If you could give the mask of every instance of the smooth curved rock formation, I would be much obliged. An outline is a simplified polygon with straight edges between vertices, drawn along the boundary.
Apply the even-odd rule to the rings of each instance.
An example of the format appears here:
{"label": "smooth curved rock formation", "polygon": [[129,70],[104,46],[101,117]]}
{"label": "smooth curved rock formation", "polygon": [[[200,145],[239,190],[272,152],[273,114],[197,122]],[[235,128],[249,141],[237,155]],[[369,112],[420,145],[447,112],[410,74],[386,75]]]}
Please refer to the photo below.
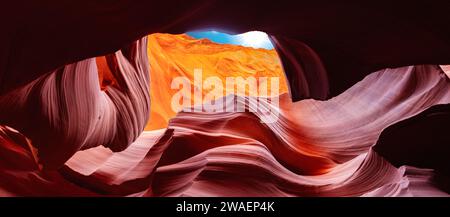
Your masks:
{"label": "smooth curved rock formation", "polygon": [[[447,196],[445,192],[432,182],[435,176],[433,170],[404,166],[397,168],[371,149],[384,129],[391,125],[414,116],[435,105],[450,103],[450,82],[439,67],[424,65],[381,70],[370,75],[344,93],[327,101],[305,100],[293,103],[286,94],[280,96],[280,118],[276,123],[266,124],[260,122],[260,113],[180,113],[171,121],[167,130],[145,132],[125,150],[115,153],[102,146],[79,151],[58,171],[48,172],[39,170],[27,140],[11,128],[2,128],[3,153],[22,156],[21,167],[10,167],[18,183],[2,184],[2,192],[10,194],[40,195],[39,190],[29,192],[19,184],[28,183],[45,188],[53,188],[52,192],[57,195],[65,195],[69,190],[74,195],[159,196],[371,196]],[[7,159],[4,165],[13,165],[16,158]],[[18,178],[26,174],[33,174],[36,178]]]}
{"label": "smooth curved rock formation", "polygon": [[149,76],[149,66],[147,54],[147,40],[144,38],[113,54],[106,56],[110,72],[116,81],[114,85],[108,86],[106,90],[101,90],[98,77],[98,72],[95,57],[71,64],[46,74],[24,86],[8,93],[0,97],[0,122],[17,130],[27,136],[38,150],[39,163],[50,169],[56,169],[63,165],[73,154],[80,150],[102,145],[116,151],[123,150],[137,138],[143,130],[146,124],[150,113]]}

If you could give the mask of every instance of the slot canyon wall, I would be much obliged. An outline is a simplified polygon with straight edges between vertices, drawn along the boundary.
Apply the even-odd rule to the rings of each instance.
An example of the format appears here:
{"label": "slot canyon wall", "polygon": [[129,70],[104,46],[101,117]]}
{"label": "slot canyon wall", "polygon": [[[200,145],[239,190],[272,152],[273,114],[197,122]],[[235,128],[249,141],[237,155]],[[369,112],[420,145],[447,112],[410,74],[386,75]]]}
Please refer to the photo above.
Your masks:
{"label": "slot canyon wall", "polygon": [[[256,1],[240,2],[238,11],[229,1],[193,1],[189,5],[176,1],[59,2],[61,1],[16,1],[2,8],[2,23],[5,33],[0,36],[3,46],[0,57],[0,194],[4,196],[281,196],[448,196],[450,138],[446,132],[450,117],[450,80],[440,65],[450,64],[450,29],[445,28],[448,3],[444,1],[429,3],[396,3],[380,1],[366,5],[301,1],[254,7]],[[160,32],[178,34],[191,30],[217,28],[239,33],[254,30],[268,32],[275,46],[282,68],[273,70],[277,73],[284,71],[286,78],[286,92],[277,97],[280,103],[280,118],[276,123],[263,124],[259,113],[208,113],[180,112],[170,120],[166,128],[150,131],[152,102],[151,94],[152,82],[172,75],[152,74],[150,63],[157,58],[148,52],[148,43],[155,43],[149,34]],[[238,100],[245,101],[247,97],[235,96]]]}

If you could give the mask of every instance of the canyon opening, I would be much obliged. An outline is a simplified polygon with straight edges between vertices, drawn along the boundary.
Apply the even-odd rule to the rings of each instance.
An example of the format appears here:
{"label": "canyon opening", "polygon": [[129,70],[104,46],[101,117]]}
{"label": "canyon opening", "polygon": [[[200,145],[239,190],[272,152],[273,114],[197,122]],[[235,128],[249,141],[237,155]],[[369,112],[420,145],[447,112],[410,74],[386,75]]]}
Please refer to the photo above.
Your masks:
{"label": "canyon opening", "polygon": [[151,78],[150,93],[152,102],[150,120],[145,130],[152,130],[165,128],[171,118],[175,117],[178,112],[243,112],[247,111],[259,114],[263,123],[274,123],[278,117],[278,96],[288,91],[284,73],[280,60],[267,34],[263,32],[255,31],[235,35],[209,30],[207,31],[194,31],[183,34],[170,34],[156,33],[148,36],[148,52]]}

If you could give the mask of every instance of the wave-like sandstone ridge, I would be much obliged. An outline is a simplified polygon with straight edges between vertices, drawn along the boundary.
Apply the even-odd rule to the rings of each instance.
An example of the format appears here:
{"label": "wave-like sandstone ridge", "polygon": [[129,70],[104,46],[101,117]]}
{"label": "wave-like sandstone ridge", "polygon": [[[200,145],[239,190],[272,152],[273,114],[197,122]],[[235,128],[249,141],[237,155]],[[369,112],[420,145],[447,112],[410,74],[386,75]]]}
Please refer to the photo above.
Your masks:
{"label": "wave-like sandstone ridge", "polygon": [[[437,172],[431,169],[414,167],[406,165],[396,166],[373,150],[383,131],[399,122],[419,116],[435,105],[450,103],[450,80],[438,65],[422,65],[383,69],[372,73],[341,94],[326,101],[309,99],[293,102],[287,93],[279,94],[279,119],[272,123],[261,123],[262,111],[271,111],[272,104],[262,101],[262,109],[255,112],[178,112],[162,130],[144,130],[164,126],[173,113],[163,114],[155,126],[147,124],[151,113],[160,113],[169,107],[170,90],[162,88],[169,84],[171,76],[182,74],[189,77],[194,67],[203,67],[204,75],[220,72],[222,77],[233,73],[237,75],[278,76],[282,73],[274,51],[257,50],[234,46],[217,45],[206,40],[196,40],[183,35],[172,36],[152,35],[148,41],[162,51],[151,52],[153,45],[147,45],[147,37],[137,41],[110,55],[82,60],[52,71],[25,85],[0,97],[0,195],[5,196],[258,196],[449,196],[432,180]],[[237,96],[241,103],[254,96]],[[155,92],[161,99],[150,97]],[[227,57],[226,52],[231,52],[233,57]]]}

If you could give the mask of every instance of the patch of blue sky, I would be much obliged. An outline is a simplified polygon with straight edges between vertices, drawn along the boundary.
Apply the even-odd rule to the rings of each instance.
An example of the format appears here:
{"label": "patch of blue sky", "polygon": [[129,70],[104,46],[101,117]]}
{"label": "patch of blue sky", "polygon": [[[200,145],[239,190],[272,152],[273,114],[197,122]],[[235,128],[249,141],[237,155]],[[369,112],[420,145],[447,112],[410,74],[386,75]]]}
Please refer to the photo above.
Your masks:
{"label": "patch of blue sky", "polygon": [[191,32],[187,32],[188,35],[194,38],[199,39],[206,38],[216,43],[223,44],[228,44],[239,45],[248,47],[268,49],[269,50],[274,48],[267,34],[263,32],[257,31],[253,31],[237,35],[233,35],[216,31],[193,31]]}

